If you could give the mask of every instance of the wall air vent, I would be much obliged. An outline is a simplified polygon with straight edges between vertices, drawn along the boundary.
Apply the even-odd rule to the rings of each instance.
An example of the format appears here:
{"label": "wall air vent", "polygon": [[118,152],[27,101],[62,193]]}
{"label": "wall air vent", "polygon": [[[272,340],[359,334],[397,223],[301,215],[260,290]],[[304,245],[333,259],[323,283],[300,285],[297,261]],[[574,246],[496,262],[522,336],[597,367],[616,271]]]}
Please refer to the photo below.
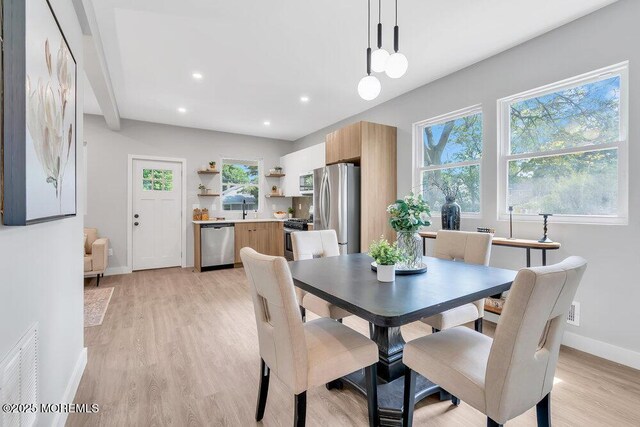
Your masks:
{"label": "wall air vent", "polygon": [[573,301],[571,305],[567,316],[567,323],[575,326],[579,326],[580,322],[580,304],[581,303]]}

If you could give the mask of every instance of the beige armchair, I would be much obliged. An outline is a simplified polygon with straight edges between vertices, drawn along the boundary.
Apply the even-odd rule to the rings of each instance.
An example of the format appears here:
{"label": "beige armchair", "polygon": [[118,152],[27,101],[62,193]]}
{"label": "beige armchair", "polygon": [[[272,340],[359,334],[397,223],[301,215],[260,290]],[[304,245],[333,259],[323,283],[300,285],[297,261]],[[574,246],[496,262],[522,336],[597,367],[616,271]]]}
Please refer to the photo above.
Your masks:
{"label": "beige armchair", "polygon": [[516,275],[493,339],[465,327],[457,327],[411,341],[404,347],[403,362],[406,366],[404,406],[404,426],[411,426],[414,408],[415,372],[419,373],[439,385],[453,395],[453,404],[458,404],[460,399],[487,415],[488,427],[501,425],[536,406],[539,426],[550,426],[550,393],[552,389],[559,351],[568,311],[586,267],[586,261],[579,257],[571,257],[556,265],[523,269]]}
{"label": "beige armchair", "polygon": [[[487,233],[441,230],[437,234],[435,243],[434,256],[437,258],[460,261],[473,264],[488,265],[490,260],[492,235]],[[431,326],[434,332],[474,322],[476,331],[482,332],[482,324],[484,313],[484,298],[477,301],[454,308],[428,318],[420,319],[425,323]]]}
{"label": "beige armchair", "polygon": [[249,247],[241,248],[240,254],[248,281],[253,302],[257,327],[261,363],[259,392],[255,418],[257,422],[263,418],[267,399],[270,371],[274,373],[294,396],[294,426],[304,426],[306,415],[306,391],[313,387],[325,384],[365,367],[365,373],[369,412],[369,424],[373,426],[379,423],[377,396],[376,364],[378,360],[378,349],[373,341],[340,323],[326,317],[303,323],[298,310],[293,281],[287,262],[283,257],[262,255]]}
{"label": "beige armchair", "polygon": [[[294,260],[302,260],[311,259],[315,257],[331,257],[340,255],[337,237],[335,230],[319,230],[317,231],[309,231],[295,232],[291,233],[292,245]],[[307,309],[316,314],[323,317],[328,317],[340,321],[344,318],[351,315],[351,313],[324,300],[312,294],[310,294],[296,287],[295,290],[303,321],[305,320]]]}
{"label": "beige armchair", "polygon": [[85,239],[84,270],[84,277],[91,277],[96,276],[97,280],[96,286],[99,286],[100,278],[104,276],[104,273],[108,265],[108,244],[109,242],[107,238],[98,238],[98,232],[96,228],[84,228]]}

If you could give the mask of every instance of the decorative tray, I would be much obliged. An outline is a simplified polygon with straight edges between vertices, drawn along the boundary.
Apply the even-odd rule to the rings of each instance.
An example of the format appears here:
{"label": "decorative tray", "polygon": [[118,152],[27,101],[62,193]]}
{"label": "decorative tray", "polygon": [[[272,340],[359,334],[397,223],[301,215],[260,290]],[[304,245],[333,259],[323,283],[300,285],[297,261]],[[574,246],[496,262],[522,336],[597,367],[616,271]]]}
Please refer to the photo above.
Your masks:
{"label": "decorative tray", "polygon": [[[421,266],[415,269],[401,268],[396,267],[396,275],[406,275],[421,274],[426,272],[427,270],[427,264],[421,262]],[[371,268],[373,271],[377,271],[377,264],[374,260],[371,264]]]}

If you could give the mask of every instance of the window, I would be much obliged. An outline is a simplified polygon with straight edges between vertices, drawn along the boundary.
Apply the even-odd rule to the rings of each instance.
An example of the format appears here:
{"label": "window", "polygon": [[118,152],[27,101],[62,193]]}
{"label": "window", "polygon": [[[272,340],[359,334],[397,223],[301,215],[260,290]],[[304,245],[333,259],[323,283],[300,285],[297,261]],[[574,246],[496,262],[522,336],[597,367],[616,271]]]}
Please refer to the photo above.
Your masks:
{"label": "window", "polygon": [[243,201],[245,201],[247,210],[259,210],[260,186],[259,163],[258,161],[222,159],[222,210],[242,210]]}
{"label": "window", "polygon": [[626,216],[627,175],[626,170],[627,153],[626,132],[627,103],[626,99],[627,65],[622,64],[498,101],[500,109],[501,146],[500,173],[501,179],[499,217],[506,219],[508,206],[513,206],[514,212],[521,219],[532,218],[539,219],[538,213],[552,213],[556,221],[578,222],[582,220],[601,222],[622,222]]}
{"label": "window", "polygon": [[143,169],[143,179],[142,183],[144,191],[173,191],[173,171],[171,170]]}
{"label": "window", "polygon": [[480,214],[480,167],[483,145],[483,132],[482,111],[479,105],[414,124],[414,156],[416,163],[414,179],[414,188],[422,193],[432,210],[432,214],[438,215],[445,200],[445,196],[441,188],[448,186],[457,192],[456,200],[463,213]]}

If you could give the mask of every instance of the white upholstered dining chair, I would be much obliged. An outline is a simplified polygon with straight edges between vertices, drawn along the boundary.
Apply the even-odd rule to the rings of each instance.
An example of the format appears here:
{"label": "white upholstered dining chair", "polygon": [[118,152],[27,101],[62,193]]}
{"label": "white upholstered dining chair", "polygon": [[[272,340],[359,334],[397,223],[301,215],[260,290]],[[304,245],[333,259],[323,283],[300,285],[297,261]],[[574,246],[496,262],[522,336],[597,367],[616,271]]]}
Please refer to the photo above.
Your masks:
{"label": "white upholstered dining chair", "polygon": [[409,342],[404,349],[403,362],[406,366],[404,406],[404,426],[411,426],[414,407],[415,372],[419,373],[448,391],[453,397],[454,404],[459,404],[460,399],[487,415],[487,426],[498,426],[536,406],[538,426],[550,426],[550,397],[567,314],[586,267],[586,261],[579,257],[570,257],[560,263],[552,266],[528,268],[519,271],[514,281],[504,307],[493,339],[465,327],[456,327]]}
{"label": "white upholstered dining chair", "polygon": [[[314,231],[291,232],[292,247],[294,260],[304,260],[316,258],[338,256],[340,255],[337,237],[335,230],[318,230]],[[306,319],[306,309],[322,317],[326,317],[340,321],[344,318],[351,315],[351,313],[312,294],[306,292],[296,287],[295,290],[303,321]]]}
{"label": "white upholstered dining chair", "polygon": [[[433,257],[444,259],[459,261],[472,264],[488,265],[490,260],[492,235],[488,233],[441,230],[437,232]],[[471,322],[475,322],[475,330],[482,333],[482,323],[484,315],[484,299],[466,304],[420,320],[432,327],[434,332],[462,325]]]}
{"label": "white upholstered dining chair", "polygon": [[264,418],[271,370],[280,379],[295,397],[295,407],[294,426],[304,426],[306,415],[306,390],[327,383],[364,368],[367,388],[369,425],[378,425],[378,414],[376,364],[378,360],[378,349],[375,343],[368,338],[340,323],[327,318],[321,318],[306,323],[302,322],[295,297],[293,280],[286,260],[282,257],[262,255],[250,248],[244,247],[240,252],[251,292],[257,326],[261,364],[261,373],[258,399],[255,418],[257,422]]}

